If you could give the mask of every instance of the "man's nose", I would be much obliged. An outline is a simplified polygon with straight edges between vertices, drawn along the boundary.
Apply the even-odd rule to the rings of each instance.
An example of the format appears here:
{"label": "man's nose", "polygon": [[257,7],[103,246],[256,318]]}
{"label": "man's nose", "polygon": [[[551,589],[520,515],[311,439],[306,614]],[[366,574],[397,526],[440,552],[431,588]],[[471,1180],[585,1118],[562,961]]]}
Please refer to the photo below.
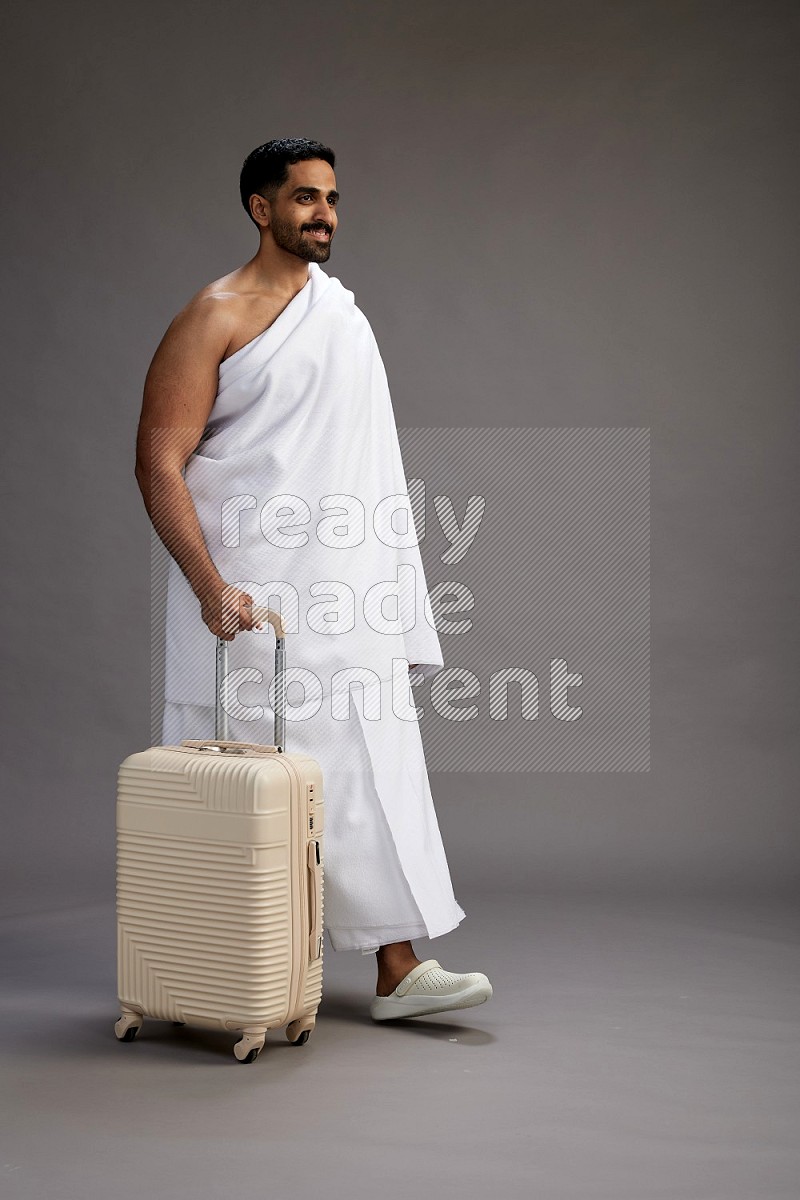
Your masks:
{"label": "man's nose", "polygon": [[329,206],[325,204],[321,204],[318,208],[314,210],[313,222],[317,224],[324,224],[333,229],[336,224],[336,218],[335,213],[331,210]]}

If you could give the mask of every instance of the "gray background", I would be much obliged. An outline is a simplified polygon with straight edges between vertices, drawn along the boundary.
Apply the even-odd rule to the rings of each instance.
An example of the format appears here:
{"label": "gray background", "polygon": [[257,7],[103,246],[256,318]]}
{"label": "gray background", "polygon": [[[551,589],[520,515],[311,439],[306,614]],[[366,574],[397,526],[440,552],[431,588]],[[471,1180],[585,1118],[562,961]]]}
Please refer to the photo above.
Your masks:
{"label": "gray background", "polygon": [[[238,203],[238,169],[250,149],[273,136],[316,136],[336,149],[341,222],[328,268],[354,292],[379,341],[400,426],[650,427],[652,455],[652,753],[649,773],[433,774],[432,785],[456,893],[467,911],[460,968],[500,970],[497,936],[509,933],[501,978],[516,995],[514,1036],[567,1026],[544,1093],[505,1113],[499,1077],[458,1075],[499,1116],[493,1148],[506,1164],[510,1197],[538,1178],[542,1196],[646,1196],[644,1158],[615,1158],[593,1115],[614,1111],[613,1075],[576,1033],[571,1002],[584,987],[586,1031],[599,1013],[591,978],[553,989],[551,1010],[533,1007],[519,962],[535,964],[547,939],[546,893],[595,906],[617,895],[629,925],[646,901],[705,894],[745,904],[793,889],[797,872],[796,622],[797,228],[797,6],[773,1],[451,3],[91,3],[15,5],[4,19],[4,364],[2,533],[4,662],[2,891],[5,914],[43,914],[18,928],[28,987],[90,980],[106,1042],[112,1014],[114,797],[117,763],[150,740],[150,527],[133,477],[134,439],[146,367],[171,317],[197,289],[253,255],[256,233]],[[748,1175],[738,1157],[739,1136],[770,1096],[778,1115],[787,1111],[781,1049],[754,1092],[754,1060],[730,1058],[765,996],[750,995],[736,972],[750,951],[751,980],[787,981],[789,936],[729,915],[711,923],[732,969],[707,977],[705,1030],[735,994],[744,1023],[720,1049],[721,1073],[695,1079],[691,1036],[676,1059],[627,1059],[675,1089],[665,1116],[650,1108],[655,1196],[707,1198],[794,1196],[781,1125],[765,1121],[763,1135],[781,1165],[765,1183],[770,1147],[756,1148]],[[651,1049],[679,1028],[663,996],[692,991],[679,973],[713,961],[703,937],[688,949],[625,959],[626,1002],[656,994],[647,1029]],[[66,1181],[41,1163],[38,1193],[23,1169],[15,1195],[111,1195],[97,1163],[130,1173],[138,1157],[103,1115],[126,1111],[96,1075],[94,1108],[85,1117],[107,1140],[88,1177]],[[448,1075],[426,1021],[408,1076],[411,1107],[426,1096],[487,1194],[469,1139],[478,1127],[452,1120]],[[388,1101],[389,1125],[374,1129],[403,1168],[410,1110],[392,1108],[357,1037],[330,1093],[348,1079],[366,1104]],[[591,962],[617,934],[577,916],[550,924],[548,969]],[[38,1091],[46,1124],[30,1125],[33,1152],[79,1150],[50,1081]],[[508,1150],[522,1112],[550,1133],[535,1174]],[[180,1167],[159,1142],[140,1181],[166,1197],[182,1195]],[[44,914],[83,905],[104,915],[73,938]],[[540,1045],[524,1041],[509,1060],[518,1085],[544,1068]],[[175,1132],[181,1138],[218,1119],[186,1092]],[[682,1118],[687,1094],[721,1123],[704,1127],[704,1158]],[[619,1129],[635,1129],[649,1096],[632,1088],[621,1103]],[[570,1093],[569,1047],[578,1073],[589,1063],[596,1093]],[[386,1174],[380,1155],[360,1158],[372,1196]],[[206,1177],[217,1188],[231,1182],[229,1148]],[[149,1071],[140,1066],[134,1116],[147,1113]],[[445,1163],[429,1177],[407,1165],[409,1184],[452,1180]],[[661,1129],[686,1139],[683,1159],[657,1140]],[[328,1178],[358,1194],[335,1154]],[[308,1114],[308,1066],[293,1115]],[[755,951],[750,932],[775,949],[773,965]],[[70,1043],[74,1029],[42,1045],[42,1056]],[[649,948],[659,926],[636,928],[640,946]],[[87,1023],[67,1076],[94,1036]],[[584,1182],[567,1178],[559,1164],[585,1166]],[[480,904],[490,891],[510,902],[496,911]],[[94,949],[103,971],[75,965]],[[632,1026],[607,1008],[608,1029]],[[778,1023],[791,1008],[765,1004]]]}
{"label": "gray background", "polygon": [[249,150],[272,136],[307,135],[329,142],[339,155],[340,225],[328,268],[350,287],[372,324],[385,362],[399,426],[650,427],[652,456],[652,754],[649,774],[545,773],[501,777],[437,774],[432,783],[455,883],[552,888],[773,887],[793,881],[797,863],[795,630],[797,573],[791,534],[795,509],[797,192],[795,141],[796,11],[780,4],[503,3],[488,10],[477,4],[216,5],[17,7],[7,33],[4,224],[10,275],[3,293],[7,349],[3,424],[5,701],[3,746],[6,805],[2,873],[6,912],[105,897],[112,885],[113,795],[116,764],[149,741],[149,524],[133,475],[134,440],[146,367],[171,317],[199,287],[253,255],[256,234],[238,202],[238,169]]}

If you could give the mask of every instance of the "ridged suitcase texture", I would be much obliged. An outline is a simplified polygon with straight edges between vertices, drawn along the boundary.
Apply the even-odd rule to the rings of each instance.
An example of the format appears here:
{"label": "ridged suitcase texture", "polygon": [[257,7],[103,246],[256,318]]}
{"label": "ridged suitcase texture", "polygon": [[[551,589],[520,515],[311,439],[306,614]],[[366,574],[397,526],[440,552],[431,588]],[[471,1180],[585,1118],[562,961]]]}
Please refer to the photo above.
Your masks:
{"label": "ridged suitcase texture", "polygon": [[286,1025],[289,1041],[302,1045],[314,1027],[322,990],[323,871],[324,799],[320,765],[308,756],[287,754],[274,747],[212,742],[153,748],[128,756],[119,768],[117,802],[117,892],[118,988],[122,1016],[115,1027],[119,1040],[133,1040],[145,1016],[242,1033],[233,1050],[240,1061],[253,1062],[264,1043],[266,1030]]}

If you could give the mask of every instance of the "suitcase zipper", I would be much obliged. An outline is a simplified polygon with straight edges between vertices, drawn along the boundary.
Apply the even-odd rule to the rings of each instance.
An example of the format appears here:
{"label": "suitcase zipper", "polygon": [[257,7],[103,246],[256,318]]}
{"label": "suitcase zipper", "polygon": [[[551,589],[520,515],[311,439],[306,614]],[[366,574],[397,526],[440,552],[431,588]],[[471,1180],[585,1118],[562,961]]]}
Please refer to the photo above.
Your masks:
{"label": "suitcase zipper", "polygon": [[[300,891],[300,923],[302,928],[307,930],[309,925],[308,896],[308,875],[305,855],[300,848],[306,845],[307,818],[302,789],[302,780],[299,772],[288,755],[279,755],[295,781],[298,800],[295,806],[294,821],[295,844],[292,849],[292,860],[296,878],[298,861],[302,864],[303,874],[303,882]],[[300,954],[296,953],[294,939],[292,946],[292,975],[287,1016],[287,1022],[295,1019],[305,981],[309,947],[305,936],[301,941]]]}

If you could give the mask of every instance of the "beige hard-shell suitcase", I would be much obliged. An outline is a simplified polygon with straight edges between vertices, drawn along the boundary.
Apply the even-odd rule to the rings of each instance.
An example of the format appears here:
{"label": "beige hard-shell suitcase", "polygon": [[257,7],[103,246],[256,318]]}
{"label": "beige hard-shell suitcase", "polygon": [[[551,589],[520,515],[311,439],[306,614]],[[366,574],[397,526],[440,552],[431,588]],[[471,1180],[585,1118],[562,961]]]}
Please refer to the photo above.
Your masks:
{"label": "beige hard-shell suitcase", "polygon": [[215,739],[154,748],[132,754],[119,765],[117,801],[117,894],[118,990],[121,1013],[114,1030],[120,1041],[134,1041],[145,1016],[240,1034],[233,1051],[239,1062],[254,1062],[264,1044],[267,1031],[285,1025],[288,1041],[303,1045],[313,1029],[322,991],[324,817],[322,769],[314,759],[285,752],[285,632],[279,613],[256,607],[253,615],[275,629],[275,746],[230,741],[220,696],[227,669],[227,642],[217,638],[217,697]]}

